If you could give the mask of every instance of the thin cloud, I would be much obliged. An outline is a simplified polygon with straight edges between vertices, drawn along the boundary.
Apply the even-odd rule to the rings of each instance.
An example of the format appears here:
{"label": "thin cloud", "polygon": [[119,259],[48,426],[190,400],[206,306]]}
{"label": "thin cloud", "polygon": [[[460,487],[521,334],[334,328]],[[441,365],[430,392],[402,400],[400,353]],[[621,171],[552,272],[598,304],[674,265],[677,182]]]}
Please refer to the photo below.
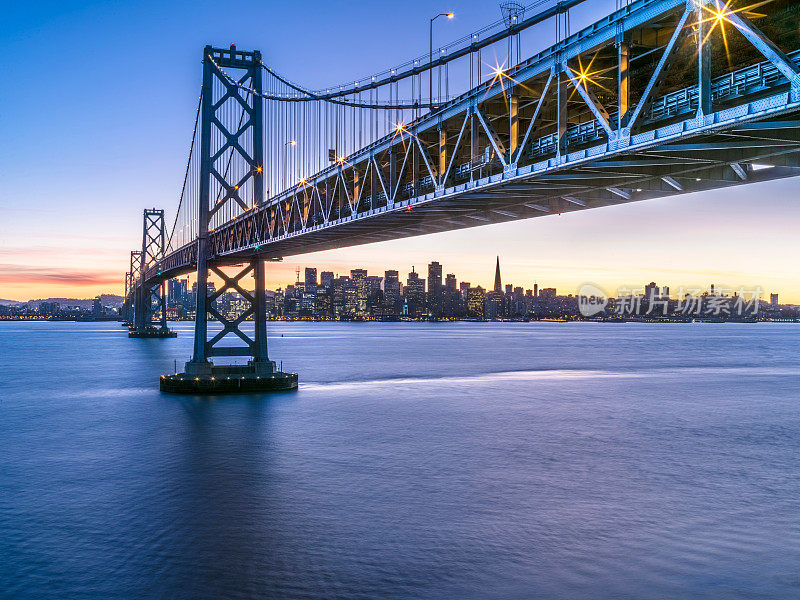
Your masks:
{"label": "thin cloud", "polygon": [[8,285],[23,284],[65,284],[81,286],[119,284],[121,280],[121,274],[113,272],[79,272],[65,269],[9,264],[0,264],[0,283]]}

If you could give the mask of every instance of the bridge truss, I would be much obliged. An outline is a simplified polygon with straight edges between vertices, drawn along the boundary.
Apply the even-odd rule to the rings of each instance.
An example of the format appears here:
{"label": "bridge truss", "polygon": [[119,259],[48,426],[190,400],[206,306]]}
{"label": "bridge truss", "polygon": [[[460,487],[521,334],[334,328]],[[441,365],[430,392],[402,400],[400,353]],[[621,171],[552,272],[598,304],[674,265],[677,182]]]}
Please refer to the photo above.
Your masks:
{"label": "bridge truss", "polygon": [[[313,91],[287,80],[262,62],[259,52],[205,47],[203,88],[177,217],[162,259],[148,266],[143,277],[147,284],[197,269],[199,289],[209,268],[317,251],[788,177],[800,174],[800,39],[797,34],[800,8],[796,2],[775,0],[754,6],[738,0],[637,0],[524,60],[513,59],[521,37],[547,20],[563,23],[570,9],[582,0],[554,3],[519,21],[488,29],[400,67],[348,84]],[[194,356],[205,358],[217,341],[198,329]],[[256,344],[227,322],[224,327],[242,340],[253,357]],[[484,61],[499,49],[509,48],[504,60]],[[198,315],[208,313],[207,299],[198,296]],[[252,298],[251,308],[258,314],[259,299]]]}

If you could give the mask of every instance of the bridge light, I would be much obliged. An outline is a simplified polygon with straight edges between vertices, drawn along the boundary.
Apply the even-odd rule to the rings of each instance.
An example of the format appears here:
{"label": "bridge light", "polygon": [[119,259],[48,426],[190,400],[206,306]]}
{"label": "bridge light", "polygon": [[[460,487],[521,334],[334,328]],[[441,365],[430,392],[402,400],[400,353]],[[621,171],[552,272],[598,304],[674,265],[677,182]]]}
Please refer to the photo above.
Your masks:
{"label": "bridge light", "polygon": [[261,166],[260,166],[256,168],[256,172],[260,173],[263,170]]}
{"label": "bridge light", "polygon": [[290,145],[294,146],[298,145],[297,144],[296,140],[291,140],[290,143]]}

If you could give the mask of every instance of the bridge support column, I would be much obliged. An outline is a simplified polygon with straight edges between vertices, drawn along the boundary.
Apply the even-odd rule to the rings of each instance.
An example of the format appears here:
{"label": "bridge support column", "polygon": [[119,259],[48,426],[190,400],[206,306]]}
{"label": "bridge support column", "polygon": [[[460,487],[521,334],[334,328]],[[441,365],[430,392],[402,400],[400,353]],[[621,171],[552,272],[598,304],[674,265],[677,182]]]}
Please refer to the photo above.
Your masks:
{"label": "bridge support column", "polygon": [[274,360],[270,361],[268,355],[266,321],[266,297],[265,264],[263,260],[255,259],[251,263],[253,270],[255,286],[253,304],[254,333],[253,356],[252,362],[255,372],[264,375],[270,375],[276,371]]}
{"label": "bridge support column", "polygon": [[697,37],[698,51],[697,55],[698,65],[698,106],[697,113],[698,119],[712,113],[711,92],[711,52],[710,41],[708,38],[710,28],[713,24],[709,22],[708,15],[704,14],[705,8],[704,9],[705,2],[700,2],[696,7],[695,11],[697,22]]}
{"label": "bridge support column", "polygon": [[164,215],[164,210],[145,209],[143,215],[142,251],[139,256],[138,285],[135,291],[135,309],[134,328],[128,333],[131,338],[168,338],[177,337],[177,333],[167,328],[165,283],[163,279],[157,277],[160,273],[149,273],[150,268],[156,268],[164,255],[166,246]]}
{"label": "bridge support column", "polygon": [[515,163],[517,150],[519,143],[519,95],[515,87],[509,93],[508,99],[509,105],[509,144],[507,160],[509,164]]}
{"label": "bridge support column", "polygon": [[559,158],[567,153],[567,140],[568,112],[567,107],[568,97],[568,90],[567,85],[569,78],[562,70],[557,73],[558,80],[557,93],[557,157]]}
{"label": "bridge support column", "polygon": [[[197,253],[197,292],[193,359],[186,363],[184,373],[161,375],[160,390],[174,393],[213,394],[240,392],[259,392],[297,389],[297,373],[283,373],[276,369],[267,353],[265,259],[257,255],[259,246],[255,246],[251,255],[219,256],[212,241],[215,215],[223,208],[250,210],[262,203],[264,182],[263,113],[259,94],[262,89],[262,66],[260,53],[239,51],[233,45],[228,49],[205,47],[203,57],[203,84],[201,100],[200,165]],[[220,310],[215,302],[226,292],[236,293],[244,301],[238,314]],[[246,166],[235,174],[215,168],[214,160],[221,156],[230,156],[233,162]],[[213,364],[211,357],[249,357],[247,364]],[[219,288],[209,295],[209,271],[222,282]],[[211,317],[218,322],[222,328],[209,339],[208,322]],[[250,291],[240,281],[252,272],[255,290]],[[254,335],[243,331],[242,326],[250,318],[254,324]],[[238,83],[230,79],[222,69],[237,70]],[[233,110],[213,95],[215,89],[233,105]],[[339,196],[344,192],[344,177],[340,166]],[[236,265],[240,268],[233,276],[222,269]],[[239,345],[222,345],[228,340],[237,340]],[[253,196],[245,197],[242,191],[250,189]],[[257,94],[246,93],[241,89],[253,89]],[[219,146],[212,148],[212,132],[215,140]]]}
{"label": "bridge support column", "polygon": [[387,203],[394,203],[396,197],[395,193],[398,181],[397,180],[397,156],[393,145],[389,151],[389,190],[390,198],[387,198]]}
{"label": "bridge support column", "polygon": [[627,126],[629,107],[629,42],[624,35],[618,44],[618,118],[617,129],[620,130]]}
{"label": "bridge support column", "polygon": [[470,179],[471,183],[475,179],[474,174],[477,169],[479,173],[480,178],[480,170],[482,166],[482,160],[479,141],[480,131],[480,124],[475,114],[473,109],[470,109],[469,121],[470,131]]}
{"label": "bridge support column", "polygon": [[438,131],[439,135],[438,146],[438,186],[445,186],[444,175],[446,171],[447,167],[447,129],[444,123],[440,123]]}

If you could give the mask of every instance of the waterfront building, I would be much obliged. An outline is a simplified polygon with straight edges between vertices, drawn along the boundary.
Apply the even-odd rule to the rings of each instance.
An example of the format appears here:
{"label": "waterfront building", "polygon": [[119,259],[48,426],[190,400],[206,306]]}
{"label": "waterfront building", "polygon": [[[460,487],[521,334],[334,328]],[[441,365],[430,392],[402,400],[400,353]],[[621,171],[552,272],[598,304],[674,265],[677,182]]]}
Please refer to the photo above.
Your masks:
{"label": "waterfront building", "polygon": [[467,292],[467,312],[470,317],[482,319],[485,317],[485,290],[479,286],[475,288],[469,288]]}
{"label": "waterfront building", "polygon": [[457,286],[457,282],[455,274],[447,274],[445,278],[445,282],[442,295],[442,316],[450,318],[460,315],[460,295]]}
{"label": "waterfront building", "polygon": [[493,290],[485,294],[484,313],[485,318],[490,319],[498,319],[505,316],[504,304],[505,302],[505,297],[503,293]]}
{"label": "waterfront building", "polygon": [[381,314],[383,305],[383,294],[382,285],[383,277],[372,275],[366,277],[367,301],[367,313],[373,316]]}
{"label": "waterfront building", "polygon": [[299,311],[299,317],[312,317],[315,315],[317,294],[314,292],[309,292],[303,291],[300,296]]}
{"label": "waterfront building", "polygon": [[407,283],[405,289],[405,300],[407,304],[407,314],[414,317],[423,316],[425,313],[425,282],[414,269],[412,265],[412,272],[408,274]]}
{"label": "waterfront building", "polygon": [[556,288],[542,288],[539,292],[539,298],[546,302],[547,301],[555,300],[557,293]]}
{"label": "waterfront building", "polygon": [[39,306],[39,313],[46,316],[52,316],[57,315],[60,311],[60,304],[57,302],[41,302]]}
{"label": "waterfront building", "polygon": [[350,284],[350,278],[345,276],[343,276],[334,278],[332,287],[333,291],[332,298],[332,305],[334,318],[339,318],[345,314],[345,288]]}

